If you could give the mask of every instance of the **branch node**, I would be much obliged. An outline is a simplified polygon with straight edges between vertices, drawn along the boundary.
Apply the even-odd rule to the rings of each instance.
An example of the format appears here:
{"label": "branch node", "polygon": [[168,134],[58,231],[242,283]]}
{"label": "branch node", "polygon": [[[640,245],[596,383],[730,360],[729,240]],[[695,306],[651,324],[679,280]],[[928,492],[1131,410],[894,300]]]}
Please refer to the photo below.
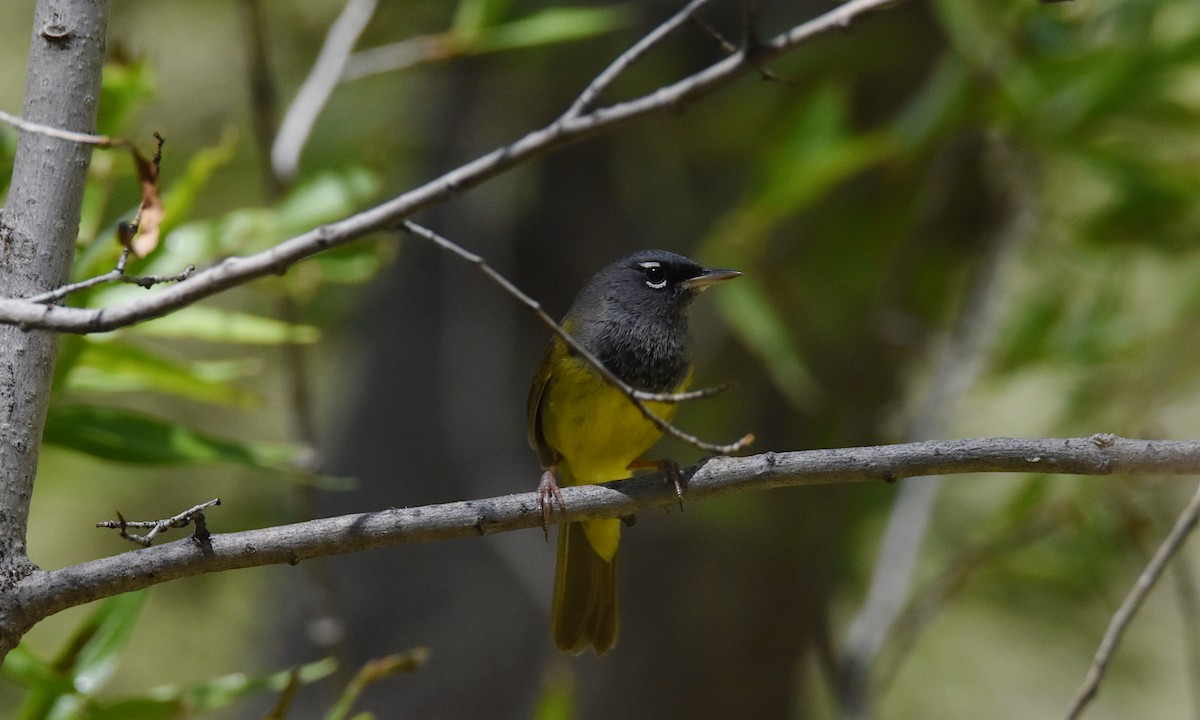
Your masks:
{"label": "branch node", "polygon": [[753,67],[763,81],[771,81],[790,86],[796,86],[795,82],[783,77],[764,67],[757,59],[767,54],[771,47],[759,39],[756,31],[748,32],[746,47],[740,50],[714,27],[698,16],[694,16],[689,20],[705,34],[710,37],[719,49],[729,55],[738,54],[743,63]]}
{"label": "branch node", "polygon": [[1089,438],[1097,448],[1104,449],[1112,447],[1120,438],[1118,435],[1111,433],[1096,433]]}
{"label": "branch node", "polygon": [[64,44],[71,38],[72,33],[68,27],[60,23],[50,23],[42,27],[40,35],[49,42],[57,44]]}
{"label": "branch node", "polygon": [[[197,527],[191,538],[203,547],[211,548],[210,542],[211,534],[207,528],[203,514],[204,510],[221,504],[219,497],[195,506],[170,518],[152,521],[129,521],[117,510],[117,521],[101,521],[96,524],[97,528],[119,529],[120,537],[145,547],[151,547],[156,536],[172,528],[181,528],[193,523]],[[129,532],[130,528],[149,528],[149,532],[144,536]]]}

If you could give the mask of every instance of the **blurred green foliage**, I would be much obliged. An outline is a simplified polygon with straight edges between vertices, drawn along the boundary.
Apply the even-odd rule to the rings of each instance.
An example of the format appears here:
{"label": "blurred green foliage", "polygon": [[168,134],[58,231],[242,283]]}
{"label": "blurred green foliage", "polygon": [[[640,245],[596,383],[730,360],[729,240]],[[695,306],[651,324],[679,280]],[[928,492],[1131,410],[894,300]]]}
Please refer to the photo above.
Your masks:
{"label": "blurred green foliage", "polygon": [[251,695],[283,690],[293,678],[300,683],[313,683],[331,676],[335,663],[331,660],[323,660],[287,671],[256,677],[239,674],[215,678],[189,687],[165,686],[151,689],[135,695],[102,699],[101,694],[126,653],[135,651],[130,645],[134,627],[147,596],[146,590],[109,598],[102,602],[75,631],[55,657],[47,661],[37,656],[22,643],[6,659],[1,672],[5,677],[28,689],[24,701],[12,716],[13,720],[159,720],[178,717],[188,717],[228,707]]}
{"label": "blurred green foliage", "polygon": [[[978,378],[958,406],[938,408],[945,436],[1115,434],[1195,438],[1200,416],[1200,52],[1200,5],[1193,0],[937,1],[899,4],[771,65],[780,82],[745,80],[667,119],[656,118],[527,166],[448,204],[439,219],[552,307],[565,309],[576,279],[633,247],[666,244],[745,275],[711,296],[723,325],[701,320],[703,377],[739,380],[728,397],[681,413],[688,428],[716,438],[753,430],[766,450],[890,442],[907,436],[943,345],[960,321],[981,267],[998,244],[1014,244],[998,290],[999,318]],[[105,507],[121,500],[125,477],[163,466],[199,469],[209,485],[177,488],[179,507],[225,492],[263,492],[227,525],[287,521],[292,481],[266,491],[249,477],[318,481],[290,465],[301,455],[275,351],[301,345],[316,352],[319,383],[345,405],[407,381],[438,388],[439,416],[409,386],[386,414],[348,429],[350,447],[378,424],[397,447],[410,434],[437,456],[425,482],[443,493],[472,431],[520,445],[520,424],[455,371],[464,356],[487,355],[494,386],[524,388],[504,370],[543,342],[460,343],[453,327],[429,340],[419,322],[445,325],[477,287],[391,238],[372,238],[307,261],[286,274],[154,321],[99,337],[63,337],[47,434],[46,467],[60,467],[59,452],[103,461]],[[274,201],[263,185],[240,86],[206,109],[212,85],[191,65],[185,42],[137,57],[118,51],[105,74],[100,131],[142,139],[161,122],[170,125],[164,159],[165,242],[131,271],[155,275],[259,250],[440,173],[554,118],[606,63],[678,3],[584,7],[553,3],[467,0],[382,7],[366,45],[437,33],[454,42],[436,63],[409,74],[348,84],[318,125],[298,179]],[[733,498],[693,508],[668,528],[639,526],[628,562],[623,645],[599,669],[579,662],[563,673],[537,649],[473,645],[427,681],[447,710],[467,684],[486,689],[501,716],[571,717],[635,709],[644,717],[828,716],[837,644],[862,598],[892,494],[878,487]],[[878,717],[1013,717],[1058,711],[1075,688],[1109,615],[1178,509],[1177,481],[1032,476],[959,479],[944,485],[910,604],[881,670]],[[108,686],[116,658],[137,663],[127,639],[143,595],[111,599],[89,616],[32,639],[68,648],[46,662],[25,645],[6,661],[3,674],[23,687],[23,717],[174,717],[287,684],[287,674],[269,674],[221,695],[225,673],[147,693],[140,681]],[[1101,698],[1111,716],[1184,716],[1199,683],[1189,554],[1126,641]],[[93,160],[74,278],[107,272],[120,253],[114,230],[139,202],[135,168],[122,152],[99,151]],[[278,82],[289,93],[304,75],[335,9],[314,2],[261,5],[271,16]],[[654,87],[720,56],[704,33],[691,27],[641,62],[611,92]],[[433,637],[441,626],[482,644],[502,630],[472,628],[474,611],[502,601],[480,595],[469,613],[349,617],[348,623],[413,626]],[[180,36],[154,3],[127,3],[117,40],[145,48]],[[385,341],[345,330],[365,314],[400,336],[406,359],[369,384],[360,361]],[[528,686],[495,688],[462,670],[472,657],[511,651],[492,665],[527,665]],[[406,284],[432,277],[419,303],[401,308],[378,303],[376,277],[414,268]],[[132,286],[105,286],[71,296],[72,304],[100,307],[146,291]],[[231,33],[218,10],[177,7],[203,18],[194,32],[215,42]],[[765,34],[797,23],[795,3],[762,3]],[[235,668],[278,661],[234,641],[223,658]],[[731,38],[740,36],[735,10],[715,2],[708,18]],[[415,469],[385,502],[423,498]],[[16,133],[0,128],[0,167],[11,165]],[[264,608],[232,589],[226,593],[258,624]],[[65,526],[61,499],[34,521]],[[498,303],[488,295],[462,313],[476,317]],[[324,662],[306,666],[310,681],[332,672]],[[432,384],[413,368],[433,365],[442,372]],[[40,477],[41,489],[74,477]]]}

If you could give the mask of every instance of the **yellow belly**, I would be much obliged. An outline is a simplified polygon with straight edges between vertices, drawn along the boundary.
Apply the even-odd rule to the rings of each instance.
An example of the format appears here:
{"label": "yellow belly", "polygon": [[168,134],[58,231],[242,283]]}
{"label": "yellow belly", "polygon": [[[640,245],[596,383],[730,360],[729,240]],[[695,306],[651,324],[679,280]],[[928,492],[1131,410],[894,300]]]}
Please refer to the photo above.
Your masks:
{"label": "yellow belly", "polygon": [[[575,359],[569,357],[551,382],[542,401],[542,427],[547,443],[557,451],[566,466],[564,484],[589,484],[630,477],[628,466],[661,438],[661,431],[641,414],[629,399]],[[677,405],[664,403],[645,403],[652,412],[668,422],[674,417]]]}
{"label": "yellow belly", "polygon": [[[609,385],[585,364],[573,357],[566,357],[546,389],[541,406],[541,422],[545,440],[562,458],[559,468],[559,482],[564,485],[592,484],[630,477],[629,466],[658,441],[662,434],[658,427],[644,417],[634,404],[618,390]],[[584,521],[583,526],[589,542],[598,555],[610,562],[615,554],[619,542],[620,520]],[[668,403],[645,403],[652,413],[669,422],[675,414],[677,405]],[[690,382],[690,373],[679,389],[684,389]]]}

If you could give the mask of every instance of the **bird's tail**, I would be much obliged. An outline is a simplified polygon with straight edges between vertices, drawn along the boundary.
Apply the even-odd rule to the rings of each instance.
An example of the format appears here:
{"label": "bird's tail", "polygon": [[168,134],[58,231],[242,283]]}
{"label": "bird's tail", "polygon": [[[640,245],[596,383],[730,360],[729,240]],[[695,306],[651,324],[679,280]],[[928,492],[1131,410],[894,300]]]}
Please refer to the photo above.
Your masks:
{"label": "bird's tail", "polygon": [[591,646],[599,656],[615,645],[618,632],[618,611],[616,591],[616,548],[615,537],[607,560],[593,548],[592,537],[613,536],[619,533],[620,521],[615,519],[565,523],[559,527],[556,572],[552,610],[552,635],[557,649],[576,654]]}

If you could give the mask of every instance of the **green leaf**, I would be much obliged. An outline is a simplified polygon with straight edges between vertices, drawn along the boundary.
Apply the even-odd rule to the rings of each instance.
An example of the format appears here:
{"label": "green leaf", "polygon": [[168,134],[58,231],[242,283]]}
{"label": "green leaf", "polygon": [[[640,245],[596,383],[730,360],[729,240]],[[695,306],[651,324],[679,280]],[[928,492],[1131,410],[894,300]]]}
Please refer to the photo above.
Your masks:
{"label": "green leaf", "polygon": [[87,716],[88,720],[170,720],[174,718],[187,717],[187,709],[179,699],[134,698],[120,700],[105,704],[97,704],[90,708]]}
{"label": "green leaf", "polygon": [[940,130],[951,125],[957,117],[965,111],[971,97],[972,79],[966,66],[957,55],[947,54],[936,66],[923,86],[897,116],[892,126],[894,134],[906,150],[913,150],[931,142]]}
{"label": "green leaf", "polygon": [[1005,339],[1000,345],[994,365],[996,372],[1003,373],[1017,371],[1037,361],[1057,358],[1049,358],[1053,335],[1067,310],[1065,298],[1052,287],[1022,303],[1016,304],[1011,312],[1011,319],[1004,335]]}
{"label": "green leaf", "polygon": [[511,0],[460,0],[455,15],[450,31],[457,36],[465,38],[472,38],[488,27],[496,24],[506,15],[511,5]]}
{"label": "green leaf", "polygon": [[163,190],[163,200],[165,211],[161,229],[164,238],[190,214],[196,200],[207,185],[216,171],[226,166],[237,157],[239,135],[235,130],[229,130],[223,134],[220,141],[215,145],[201,149],[189,158],[182,175]]}
{"label": "green leaf", "polygon": [[796,408],[810,408],[817,394],[816,385],[796,347],[787,322],[776,311],[769,298],[750,278],[743,277],[736,283],[732,283],[719,294],[718,304],[730,327],[765,363],[774,383]]}
{"label": "green leaf", "polygon": [[101,96],[98,106],[97,130],[100,134],[111,135],[120,134],[125,128],[129,119],[139,106],[154,95],[156,90],[153,71],[148,63],[138,60],[137,61],[109,62],[104,65],[102,73]]}
{"label": "green leaf", "polygon": [[1191,251],[1194,247],[1193,210],[1196,204],[1194,168],[1189,165],[1177,168],[1162,162],[1150,162],[1136,154],[1144,149],[1130,153],[1094,149],[1086,157],[1111,188],[1111,200],[1084,225],[1087,235],[1102,241],[1141,244],[1153,243],[1161,248]]}
{"label": "green leaf", "polygon": [[479,53],[490,52],[572,41],[606,33],[629,24],[632,14],[628,8],[621,6],[599,8],[579,7],[548,8],[517,20],[490,27],[479,33],[477,37],[463,39],[470,52]]}
{"label": "green leaf", "polygon": [[[218,677],[190,686],[164,686],[152,689],[141,694],[94,705],[88,720],[152,720],[190,715],[224,709],[253,694],[270,691],[279,692],[286,687],[294,670],[286,670],[259,676],[248,676],[240,672]],[[335,671],[337,664],[331,657],[298,667],[296,674],[302,684],[309,684],[327,678]]]}
{"label": "green leaf", "polygon": [[[148,259],[130,261],[129,274],[169,274],[178,272],[191,263],[200,267],[210,258],[228,255],[244,255],[270,247],[287,238],[351,214],[379,191],[378,177],[366,169],[354,167],[320,173],[297,186],[276,208],[244,207],[233,210],[218,218],[183,222],[213,173],[236,156],[237,135],[227,135],[220,144],[200,151],[190,161],[183,177],[169,188],[164,196],[167,215],[164,219],[164,240]],[[76,276],[96,275],[112,268],[121,249],[115,243],[100,241],[88,247],[76,266]],[[75,297],[86,299],[86,306],[108,305],[129,297],[130,287],[109,285]]]}
{"label": "green leaf", "polygon": [[[374,278],[395,257],[397,244],[390,242],[360,242],[353,243],[316,255],[312,260],[320,270],[320,278],[323,282],[350,285],[360,284]],[[305,270],[298,267],[296,274],[302,274]]]}
{"label": "green leaf", "polygon": [[[286,687],[293,672],[291,669],[265,675],[248,677],[243,674],[233,674],[188,688],[183,695],[188,706],[198,711],[210,711],[225,707],[250,694],[265,691],[280,692]],[[327,658],[298,667],[300,683],[309,684],[330,676],[336,670],[337,664],[333,658]]]}
{"label": "green leaf", "polygon": [[285,343],[309,344],[318,341],[320,333],[317,327],[309,325],[293,325],[275,319],[238,312],[224,310],[210,306],[192,305],[164,317],[133,326],[124,331],[145,336],[168,338],[202,340],[215,343],[231,343],[261,345],[275,345]]}
{"label": "green leaf", "polygon": [[73,686],[69,678],[64,675],[21,643],[9,653],[0,667],[0,673],[14,682],[31,689],[48,692],[56,695],[73,692]]}
{"label": "green leaf", "polygon": [[427,647],[418,646],[406,652],[368,661],[359,670],[351,680],[334,706],[325,716],[325,720],[347,720],[354,704],[369,685],[395,675],[415,672],[423,667],[428,658],[429,652]]}
{"label": "green leaf", "polygon": [[765,215],[760,223],[772,225],[810,204],[855,175],[880,162],[896,150],[890,137],[881,133],[870,134],[853,132],[847,117],[849,103],[844,89],[833,85],[823,87],[811,96],[795,119],[788,139],[784,141],[781,151],[764,164],[768,172],[762,180],[758,199],[748,211],[750,216]]}
{"label": "green leaf", "polygon": [[17,142],[19,134],[16,130],[5,126],[0,126],[0,197],[5,197],[11,180],[12,166],[14,162]]}
{"label": "green leaf", "polygon": [[54,664],[70,673],[75,691],[84,695],[93,695],[103,689],[118,666],[148,595],[147,590],[118,595],[104,600],[96,611],[79,627]]}
{"label": "green leaf", "polygon": [[207,435],[187,426],[128,409],[88,405],[56,405],[51,408],[44,432],[44,442],[110,461],[150,465],[228,463],[263,469],[282,470],[296,457],[297,449],[288,444],[220,439]]}
{"label": "green leaf", "polygon": [[315,226],[341,218],[351,213],[377,193],[380,185],[378,175],[362,167],[349,167],[338,170],[325,171],[306,180],[289,193],[279,206],[277,212],[280,232],[286,237],[310,230]]}
{"label": "green leaf", "polygon": [[133,345],[117,341],[98,341],[89,339],[84,342],[82,350],[74,360],[71,372],[64,381],[64,388],[78,392],[117,393],[156,392],[206,402],[227,404],[245,407],[255,403],[257,396],[230,383],[234,380],[249,375],[254,362],[218,361],[184,363]]}

